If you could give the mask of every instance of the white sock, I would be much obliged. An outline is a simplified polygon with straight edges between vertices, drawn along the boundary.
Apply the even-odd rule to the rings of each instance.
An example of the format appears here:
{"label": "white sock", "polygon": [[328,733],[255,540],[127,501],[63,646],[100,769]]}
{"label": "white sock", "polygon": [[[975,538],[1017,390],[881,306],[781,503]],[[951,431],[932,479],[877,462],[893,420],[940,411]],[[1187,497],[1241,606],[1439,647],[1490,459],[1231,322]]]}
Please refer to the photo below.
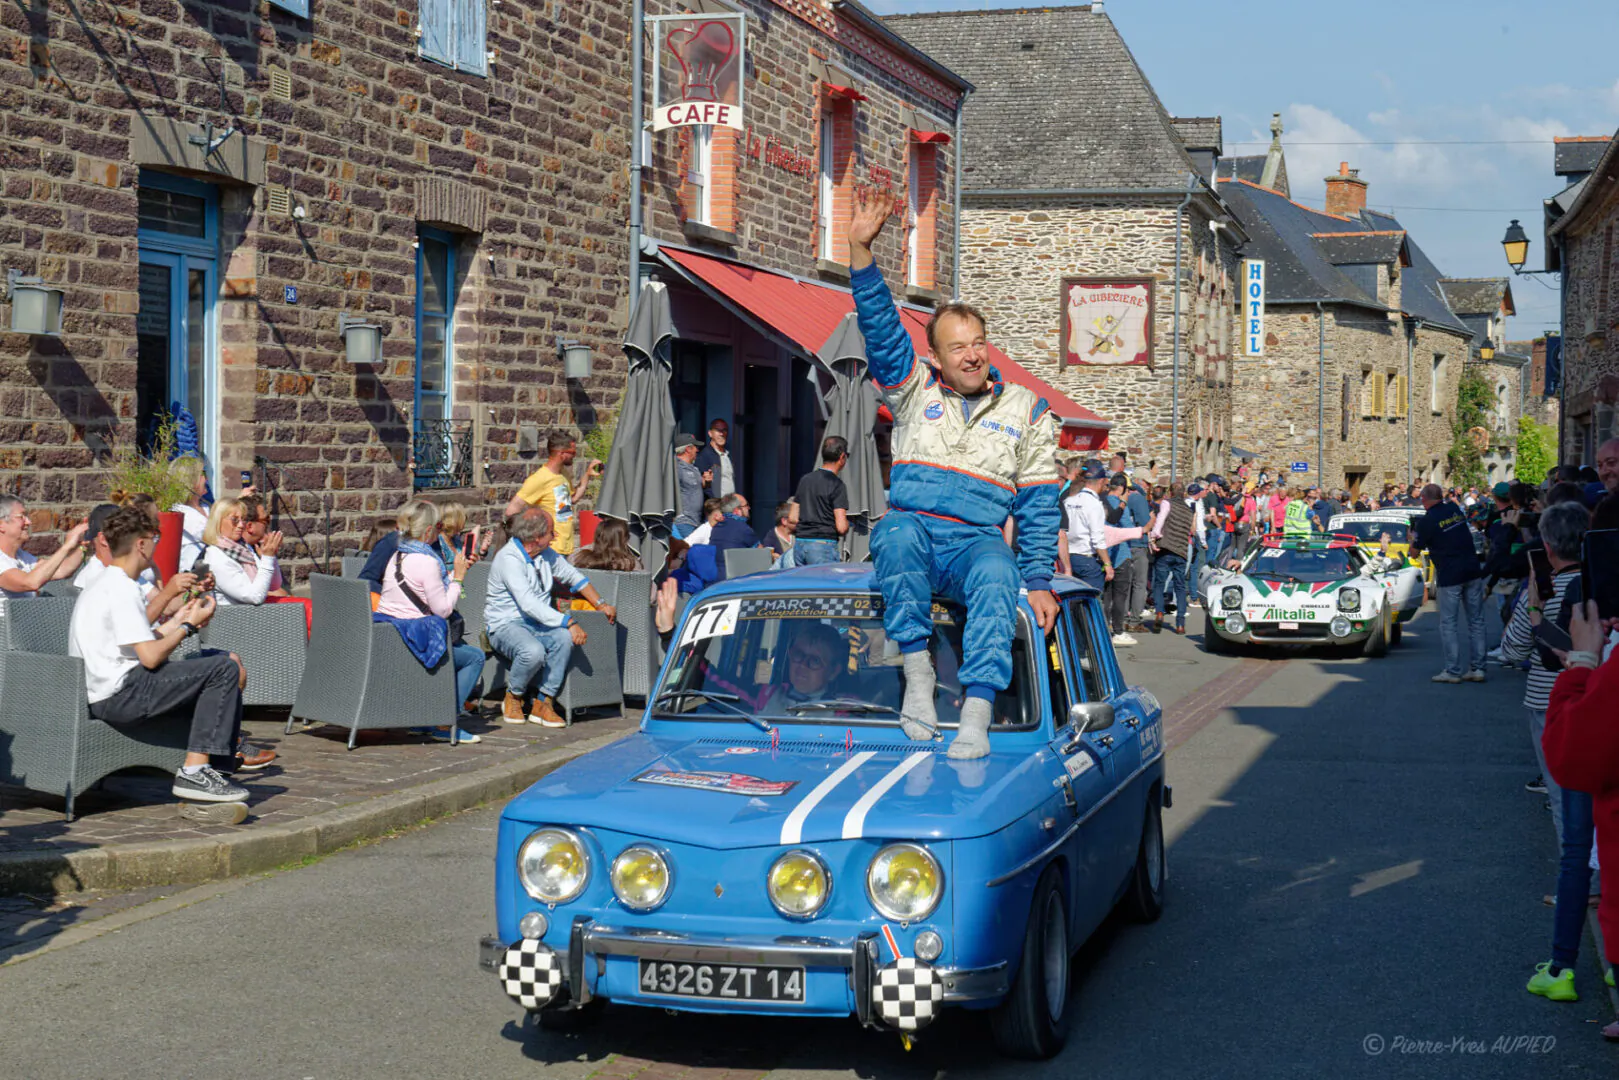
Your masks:
{"label": "white sock", "polygon": [[969,697],[963,702],[957,736],[950,745],[946,754],[953,759],[971,759],[986,756],[990,751],[988,731],[992,717],[991,702],[985,698]]}
{"label": "white sock", "polygon": [[201,764],[193,765],[183,765],[181,771],[187,775],[197,775],[206,766]]}
{"label": "white sock", "polygon": [[908,738],[919,741],[933,739],[937,733],[937,718],[934,701],[936,678],[931,657],[927,649],[903,655],[903,663],[906,685],[901,712],[901,727]]}

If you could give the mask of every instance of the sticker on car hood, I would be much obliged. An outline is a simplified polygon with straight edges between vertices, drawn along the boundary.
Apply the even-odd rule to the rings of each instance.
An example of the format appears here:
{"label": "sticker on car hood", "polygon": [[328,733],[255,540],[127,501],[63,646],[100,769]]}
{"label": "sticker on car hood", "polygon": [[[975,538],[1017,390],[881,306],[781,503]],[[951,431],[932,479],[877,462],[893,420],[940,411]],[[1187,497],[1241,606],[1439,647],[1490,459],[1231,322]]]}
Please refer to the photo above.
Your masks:
{"label": "sticker on car hood", "polygon": [[699,790],[715,791],[746,796],[764,796],[771,797],[783,795],[797,785],[797,781],[772,781],[750,775],[715,771],[677,771],[654,769],[635,777],[634,782]]}

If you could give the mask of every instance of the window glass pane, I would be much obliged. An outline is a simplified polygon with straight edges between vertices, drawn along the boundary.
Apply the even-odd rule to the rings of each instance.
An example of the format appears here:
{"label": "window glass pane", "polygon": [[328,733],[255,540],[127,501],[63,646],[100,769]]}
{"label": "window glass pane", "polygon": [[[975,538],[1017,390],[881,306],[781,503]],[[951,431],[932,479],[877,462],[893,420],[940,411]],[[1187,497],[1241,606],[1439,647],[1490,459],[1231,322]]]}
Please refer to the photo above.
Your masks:
{"label": "window glass pane", "polygon": [[140,449],[148,449],[157,415],[168,406],[170,315],[170,267],[144,263],[139,267],[139,310],[137,318],[136,431]]}
{"label": "window glass pane", "polygon": [[1085,701],[1100,701],[1106,699],[1094,650],[1091,644],[1090,626],[1087,620],[1087,601],[1083,599],[1071,600],[1068,607],[1075,643],[1075,650],[1078,654],[1077,665],[1079,669]]}
{"label": "window glass pane", "polygon": [[419,384],[424,395],[431,393],[443,393],[446,389],[446,319],[439,317],[423,317],[422,324],[420,350]]}
{"label": "window glass pane", "polygon": [[453,287],[449,274],[449,248],[444,242],[424,237],[420,241],[420,257],[422,261],[422,302],[424,312],[447,313],[447,306]]}
{"label": "window glass pane", "polygon": [[444,419],[444,399],[442,395],[436,394],[431,395],[424,393],[422,396],[419,409],[418,426],[426,422]]}
{"label": "window glass pane", "polygon": [[170,233],[193,238],[206,238],[206,200],[202,197],[142,186],[138,191],[138,228]]}
{"label": "window glass pane", "polygon": [[211,418],[205,408],[206,339],[208,300],[206,293],[206,272],[194,269],[189,271],[187,286],[187,315],[186,370],[187,374],[186,405],[200,426],[208,424]]}

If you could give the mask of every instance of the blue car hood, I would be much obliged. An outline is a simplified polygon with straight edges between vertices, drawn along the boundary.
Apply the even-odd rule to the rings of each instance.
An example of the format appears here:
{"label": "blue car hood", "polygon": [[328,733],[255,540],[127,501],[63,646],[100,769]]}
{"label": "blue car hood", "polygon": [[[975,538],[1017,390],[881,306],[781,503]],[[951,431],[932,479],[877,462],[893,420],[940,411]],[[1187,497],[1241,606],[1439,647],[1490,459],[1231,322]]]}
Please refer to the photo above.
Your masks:
{"label": "blue car hood", "polygon": [[[940,744],[865,741],[846,746],[842,741],[785,738],[773,749],[768,739],[738,738],[674,739],[639,733],[569,763],[542,779],[506,806],[504,817],[529,823],[597,827],[669,842],[725,849],[852,839],[961,839],[996,832],[1018,818],[1043,797],[1038,761],[1049,751],[1031,753],[1027,745],[972,761],[951,761]],[[1021,797],[1008,797],[1014,786],[1024,786]]]}

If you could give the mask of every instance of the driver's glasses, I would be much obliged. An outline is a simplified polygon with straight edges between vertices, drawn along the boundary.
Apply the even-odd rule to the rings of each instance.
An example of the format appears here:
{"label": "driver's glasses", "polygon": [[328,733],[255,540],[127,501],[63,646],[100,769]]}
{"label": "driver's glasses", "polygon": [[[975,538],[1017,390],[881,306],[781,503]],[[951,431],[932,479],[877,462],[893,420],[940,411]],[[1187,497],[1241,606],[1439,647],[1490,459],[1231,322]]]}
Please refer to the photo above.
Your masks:
{"label": "driver's glasses", "polygon": [[802,667],[810,671],[821,671],[828,665],[825,658],[817,654],[800,649],[789,650],[788,658],[791,665]]}

